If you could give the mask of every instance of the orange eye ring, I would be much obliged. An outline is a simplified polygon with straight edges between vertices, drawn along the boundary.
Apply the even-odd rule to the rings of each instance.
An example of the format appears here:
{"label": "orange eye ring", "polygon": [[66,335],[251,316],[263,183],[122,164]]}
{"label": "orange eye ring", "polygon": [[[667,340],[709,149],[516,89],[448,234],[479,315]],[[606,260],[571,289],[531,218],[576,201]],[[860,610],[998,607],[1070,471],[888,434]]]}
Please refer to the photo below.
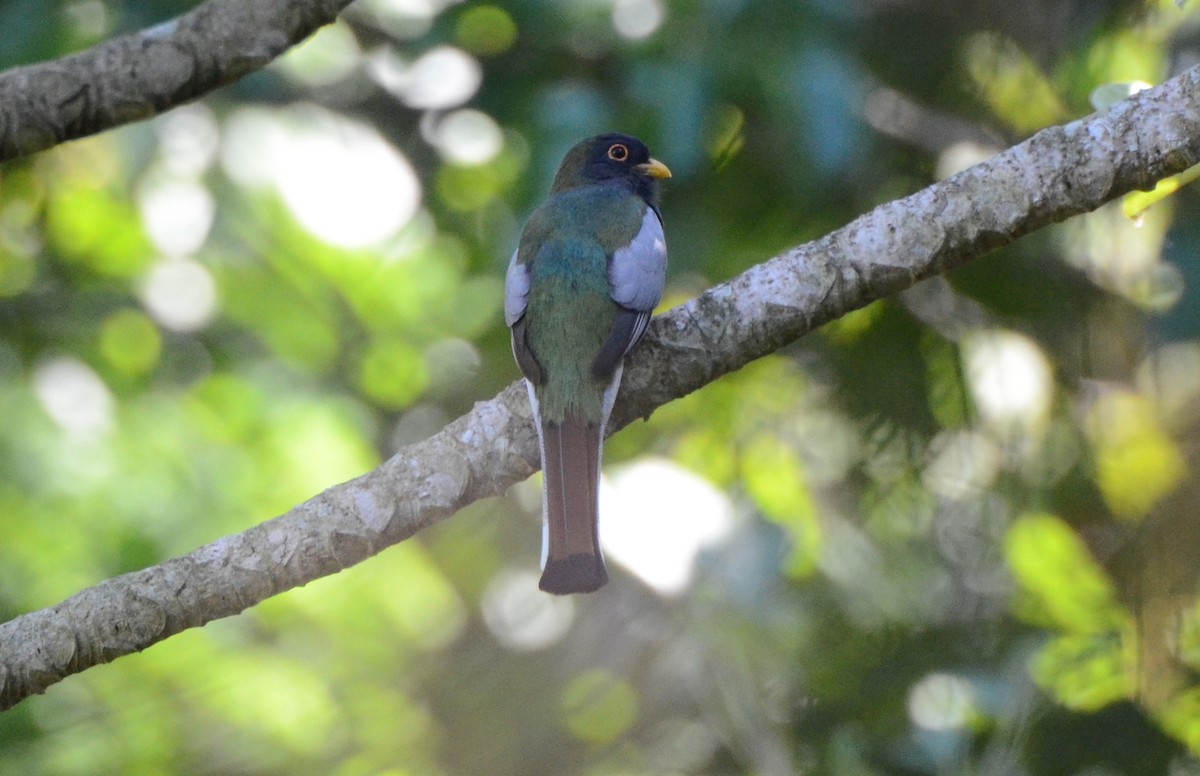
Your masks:
{"label": "orange eye ring", "polygon": [[629,150],[627,146],[621,143],[615,143],[608,148],[607,155],[612,161],[623,162],[629,158]]}

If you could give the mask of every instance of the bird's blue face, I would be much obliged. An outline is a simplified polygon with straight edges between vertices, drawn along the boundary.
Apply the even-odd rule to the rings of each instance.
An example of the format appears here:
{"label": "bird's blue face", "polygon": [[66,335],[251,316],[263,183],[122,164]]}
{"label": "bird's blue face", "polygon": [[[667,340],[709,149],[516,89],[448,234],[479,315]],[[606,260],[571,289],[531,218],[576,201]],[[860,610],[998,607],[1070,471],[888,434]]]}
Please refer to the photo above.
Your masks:
{"label": "bird's blue face", "polygon": [[636,138],[618,133],[611,133],[592,138],[584,152],[579,177],[582,181],[590,183],[613,183],[624,184],[648,202],[656,201],[656,180],[670,176],[665,166],[651,158],[649,151],[645,144]]}
{"label": "bird's blue face", "polygon": [[648,148],[640,140],[624,135],[614,133],[600,136],[594,139],[585,159],[582,174],[584,178],[594,181],[630,178],[645,175],[637,167],[650,161]]}
{"label": "bird's blue face", "polygon": [[633,137],[616,132],[593,137],[580,142],[567,153],[557,173],[551,190],[553,194],[582,186],[597,185],[610,185],[621,186],[652,205],[656,199],[656,180],[670,177],[670,172],[666,166],[651,157],[645,144]]}

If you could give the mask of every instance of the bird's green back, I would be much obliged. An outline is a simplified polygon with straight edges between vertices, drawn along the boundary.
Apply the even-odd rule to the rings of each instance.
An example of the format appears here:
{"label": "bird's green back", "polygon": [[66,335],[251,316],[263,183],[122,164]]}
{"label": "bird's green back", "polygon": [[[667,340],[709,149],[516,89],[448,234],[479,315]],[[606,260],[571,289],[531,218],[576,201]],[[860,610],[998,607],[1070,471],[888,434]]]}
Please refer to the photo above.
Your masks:
{"label": "bird's green back", "polygon": [[617,250],[629,244],[640,228],[646,204],[637,196],[613,186],[584,186],[555,194],[532,215],[520,242],[518,263],[533,262],[526,317],[528,345],[543,369],[547,382],[537,387],[540,410],[544,421],[560,422],[567,413],[598,423],[602,415],[603,394],[609,381],[595,379],[590,368],[614,324],[618,306],[611,298],[607,272],[608,258]]}

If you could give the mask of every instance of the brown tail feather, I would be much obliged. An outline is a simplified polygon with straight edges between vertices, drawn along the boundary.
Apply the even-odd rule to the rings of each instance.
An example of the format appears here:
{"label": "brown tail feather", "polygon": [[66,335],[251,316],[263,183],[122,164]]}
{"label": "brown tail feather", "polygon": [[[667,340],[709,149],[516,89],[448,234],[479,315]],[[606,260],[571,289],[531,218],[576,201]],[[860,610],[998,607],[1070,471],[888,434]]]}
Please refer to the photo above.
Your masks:
{"label": "brown tail feather", "polygon": [[601,427],[568,417],[560,424],[544,422],[542,432],[543,450],[545,538],[545,564],[539,587],[546,592],[564,594],[593,591],[607,583],[607,576],[598,541],[598,489]]}

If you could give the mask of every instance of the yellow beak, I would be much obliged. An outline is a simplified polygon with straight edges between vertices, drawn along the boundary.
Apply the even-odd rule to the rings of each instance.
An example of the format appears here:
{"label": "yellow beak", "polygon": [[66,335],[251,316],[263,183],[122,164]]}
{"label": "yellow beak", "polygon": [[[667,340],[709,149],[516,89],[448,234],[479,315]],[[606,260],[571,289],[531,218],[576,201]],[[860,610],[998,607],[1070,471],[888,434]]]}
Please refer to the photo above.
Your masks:
{"label": "yellow beak", "polygon": [[636,169],[640,172],[656,179],[666,179],[672,177],[672,173],[666,165],[652,157],[647,163],[637,165]]}

